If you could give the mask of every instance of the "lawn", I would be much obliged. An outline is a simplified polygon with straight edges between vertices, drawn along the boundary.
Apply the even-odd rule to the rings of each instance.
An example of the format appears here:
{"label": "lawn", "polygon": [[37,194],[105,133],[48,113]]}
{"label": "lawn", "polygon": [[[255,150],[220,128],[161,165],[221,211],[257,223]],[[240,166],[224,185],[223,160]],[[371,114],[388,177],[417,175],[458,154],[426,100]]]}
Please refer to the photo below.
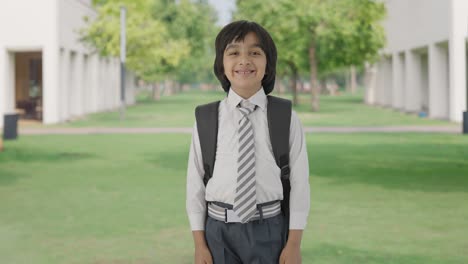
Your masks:
{"label": "lawn", "polygon": [[[185,211],[185,175],[190,137],[186,134],[142,135],[20,136],[19,141],[5,141],[5,151],[0,153],[0,263],[174,263],[179,264],[192,263],[193,244]],[[468,263],[468,205],[468,138],[460,135],[398,133],[394,134],[308,134],[307,140],[310,160],[311,210],[302,245],[303,263],[326,264],[374,263],[385,264],[440,264]]]}
{"label": "lawn", "polygon": [[[58,125],[60,127],[172,127],[192,127],[194,122],[194,109],[198,105],[221,99],[225,96],[223,92],[203,92],[194,90],[170,96],[164,96],[157,102],[150,100],[147,93],[140,93],[136,105],[131,106],[126,109],[126,120],[120,122],[118,110],[87,115],[71,122]],[[388,108],[370,106],[363,104],[362,94],[354,95],[346,94],[339,96],[321,96],[321,108],[319,112],[310,112],[310,94],[301,94],[300,99],[300,104],[295,108],[304,126],[386,126],[409,125],[443,125],[456,126],[456,124],[445,121],[420,118],[413,114],[407,114]],[[286,94],[282,97],[291,98],[291,94]]]}

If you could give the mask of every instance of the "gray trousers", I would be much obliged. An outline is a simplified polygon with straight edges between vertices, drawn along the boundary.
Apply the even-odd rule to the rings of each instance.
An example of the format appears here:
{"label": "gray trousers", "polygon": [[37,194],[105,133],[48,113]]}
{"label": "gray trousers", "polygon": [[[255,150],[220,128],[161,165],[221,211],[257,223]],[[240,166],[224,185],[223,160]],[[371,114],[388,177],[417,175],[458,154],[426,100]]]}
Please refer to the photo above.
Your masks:
{"label": "gray trousers", "polygon": [[245,224],[237,223],[226,223],[207,217],[205,232],[205,237],[212,256],[214,264],[274,264],[278,263],[281,252],[285,245],[286,241],[286,233],[283,214],[278,215],[267,219],[251,221]]}

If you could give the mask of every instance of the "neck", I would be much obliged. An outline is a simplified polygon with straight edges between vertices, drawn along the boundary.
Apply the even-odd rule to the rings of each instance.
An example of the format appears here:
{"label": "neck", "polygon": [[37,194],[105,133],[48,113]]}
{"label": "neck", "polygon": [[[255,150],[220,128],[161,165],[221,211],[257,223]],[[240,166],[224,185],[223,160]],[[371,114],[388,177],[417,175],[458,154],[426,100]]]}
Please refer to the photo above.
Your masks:
{"label": "neck", "polygon": [[232,87],[230,88],[232,89],[241,97],[244,99],[248,99],[258,92],[258,91],[263,88],[261,86],[255,89],[253,89],[247,88],[249,89],[244,89]]}

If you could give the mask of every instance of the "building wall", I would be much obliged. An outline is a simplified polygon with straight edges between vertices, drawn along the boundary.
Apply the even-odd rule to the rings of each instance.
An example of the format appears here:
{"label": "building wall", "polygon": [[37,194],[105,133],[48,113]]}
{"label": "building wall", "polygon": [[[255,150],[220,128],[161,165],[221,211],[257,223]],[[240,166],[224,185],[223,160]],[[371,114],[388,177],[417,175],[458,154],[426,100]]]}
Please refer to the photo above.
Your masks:
{"label": "building wall", "polygon": [[[391,107],[402,111],[428,114],[432,118],[445,119],[458,122],[462,121],[462,113],[467,110],[467,69],[466,48],[468,41],[468,0],[385,0],[388,14],[386,19],[383,23],[387,36],[387,45],[382,51],[381,61],[375,64],[377,85],[367,87],[366,95],[376,94],[376,101],[366,98],[366,102],[370,104],[387,105],[391,100]],[[392,65],[388,67],[389,55],[393,58]],[[392,76],[391,80],[387,76]]]}
{"label": "building wall", "polygon": [[387,36],[387,43],[386,52],[390,53],[403,50],[419,48],[425,46],[429,43],[436,42],[440,42],[448,39],[449,33],[450,0],[387,0],[385,2],[388,14],[387,19],[383,22]]}
{"label": "building wall", "polygon": [[[15,65],[14,52],[39,51],[45,54],[52,54],[55,47],[57,34],[56,21],[56,0],[33,1],[31,0],[16,0],[14,1],[2,1],[0,11],[0,112],[0,126],[3,126],[3,117],[5,113],[12,113],[15,109],[15,90],[14,75]],[[53,61],[49,60],[54,56],[43,58],[43,74],[53,71]],[[54,86],[53,81],[51,77],[47,77],[43,79],[43,86]],[[51,103],[52,108],[54,103]]]}
{"label": "building wall", "polygon": [[[43,123],[55,123],[65,121],[89,113],[119,108],[120,102],[120,71],[118,58],[102,58],[79,41],[80,37],[79,30],[85,26],[84,16],[92,19],[96,17],[96,11],[91,8],[91,0],[17,0],[3,2],[0,11],[0,64],[0,127],[3,126],[3,114],[13,112],[15,103],[14,72],[15,67],[14,58],[15,52],[26,51],[42,52],[43,64]],[[134,85],[127,86],[127,92],[132,96],[127,96],[126,104],[134,104]]]}

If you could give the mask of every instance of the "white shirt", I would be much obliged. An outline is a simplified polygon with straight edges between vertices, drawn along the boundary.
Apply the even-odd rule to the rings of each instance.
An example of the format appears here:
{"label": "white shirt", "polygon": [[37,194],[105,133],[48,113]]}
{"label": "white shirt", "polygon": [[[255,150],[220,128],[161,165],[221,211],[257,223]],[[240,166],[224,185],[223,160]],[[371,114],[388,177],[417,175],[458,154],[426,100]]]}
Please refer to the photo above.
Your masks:
{"label": "white shirt", "polygon": [[[192,230],[204,230],[206,211],[206,201],[217,201],[233,205],[237,178],[238,140],[238,121],[241,117],[241,112],[235,107],[244,99],[230,89],[227,97],[220,102],[217,146],[213,175],[205,188],[203,181],[204,170],[199,138],[196,123],[194,125],[188,163],[186,199],[186,209]],[[283,191],[280,176],[280,170],[275,161],[269,135],[267,115],[267,98],[262,88],[248,100],[259,107],[249,116],[254,130],[256,185],[257,204],[283,199]],[[289,145],[290,149],[290,180],[291,184],[290,203],[290,229],[304,229],[306,225],[310,204],[309,167],[305,138],[301,124],[295,112],[292,111],[291,117]]]}

